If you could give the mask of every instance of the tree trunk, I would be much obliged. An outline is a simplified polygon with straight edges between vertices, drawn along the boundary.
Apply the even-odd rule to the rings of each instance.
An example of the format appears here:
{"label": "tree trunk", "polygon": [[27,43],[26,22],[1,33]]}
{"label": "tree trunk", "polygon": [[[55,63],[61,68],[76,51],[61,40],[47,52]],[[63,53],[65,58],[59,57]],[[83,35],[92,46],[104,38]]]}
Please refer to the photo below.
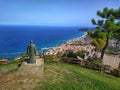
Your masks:
{"label": "tree trunk", "polygon": [[107,34],[106,39],[106,43],[101,52],[101,54],[100,59],[103,60],[104,54],[109,42],[109,34]]}

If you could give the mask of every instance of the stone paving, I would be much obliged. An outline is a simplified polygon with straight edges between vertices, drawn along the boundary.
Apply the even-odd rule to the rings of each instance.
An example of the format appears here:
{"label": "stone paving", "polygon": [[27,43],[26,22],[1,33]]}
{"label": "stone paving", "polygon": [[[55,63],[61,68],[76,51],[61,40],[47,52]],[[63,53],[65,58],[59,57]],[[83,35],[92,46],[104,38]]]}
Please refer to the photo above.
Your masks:
{"label": "stone paving", "polygon": [[36,61],[36,63],[30,64],[32,63],[23,62],[18,71],[17,75],[27,75],[36,74],[40,75],[43,71],[44,65],[44,59],[42,58],[37,58]]}

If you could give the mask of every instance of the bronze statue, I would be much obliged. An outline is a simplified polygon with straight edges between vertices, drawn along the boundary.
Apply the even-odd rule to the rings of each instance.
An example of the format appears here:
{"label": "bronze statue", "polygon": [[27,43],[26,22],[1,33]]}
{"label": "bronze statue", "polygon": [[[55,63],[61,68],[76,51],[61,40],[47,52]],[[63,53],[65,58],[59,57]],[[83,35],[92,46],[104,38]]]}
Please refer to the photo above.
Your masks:
{"label": "bronze statue", "polygon": [[32,63],[36,63],[36,59],[35,55],[37,54],[37,50],[35,46],[35,43],[34,45],[32,40],[31,39],[30,43],[27,48],[27,54],[28,54],[30,59],[29,62]]}

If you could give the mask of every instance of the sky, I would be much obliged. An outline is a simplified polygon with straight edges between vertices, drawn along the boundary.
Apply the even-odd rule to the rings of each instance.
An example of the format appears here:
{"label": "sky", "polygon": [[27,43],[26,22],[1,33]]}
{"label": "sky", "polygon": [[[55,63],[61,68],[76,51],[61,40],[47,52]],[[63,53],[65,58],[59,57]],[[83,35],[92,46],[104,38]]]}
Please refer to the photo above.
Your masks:
{"label": "sky", "polygon": [[120,7],[120,0],[0,0],[0,25],[39,25],[56,26],[80,26],[91,25],[91,18],[95,17],[93,18],[99,19],[99,18],[96,14],[97,9],[98,10],[102,10],[105,7],[112,8],[116,8]]}

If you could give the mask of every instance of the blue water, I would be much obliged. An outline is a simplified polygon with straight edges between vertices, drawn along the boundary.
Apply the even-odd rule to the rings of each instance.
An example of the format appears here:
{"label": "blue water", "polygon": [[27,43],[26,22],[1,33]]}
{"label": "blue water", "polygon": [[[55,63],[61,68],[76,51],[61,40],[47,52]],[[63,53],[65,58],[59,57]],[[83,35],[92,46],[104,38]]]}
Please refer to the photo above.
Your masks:
{"label": "blue water", "polygon": [[[50,26],[13,26],[7,25],[9,26],[4,25],[2,26],[1,24],[0,29],[0,54],[9,53],[20,52],[24,52],[26,51],[26,47],[27,47],[31,39],[32,40],[33,40],[38,50],[40,50],[42,48],[49,47],[53,47],[61,44],[66,42],[67,40],[78,37],[82,36],[84,33],[85,32],[81,32],[77,30],[81,28],[82,27],[62,27],[58,26],[60,27],[54,26],[56,27]],[[12,56],[8,55],[4,56],[5,55],[0,55],[0,58],[6,58],[10,59],[12,57],[16,55],[10,55]]]}

